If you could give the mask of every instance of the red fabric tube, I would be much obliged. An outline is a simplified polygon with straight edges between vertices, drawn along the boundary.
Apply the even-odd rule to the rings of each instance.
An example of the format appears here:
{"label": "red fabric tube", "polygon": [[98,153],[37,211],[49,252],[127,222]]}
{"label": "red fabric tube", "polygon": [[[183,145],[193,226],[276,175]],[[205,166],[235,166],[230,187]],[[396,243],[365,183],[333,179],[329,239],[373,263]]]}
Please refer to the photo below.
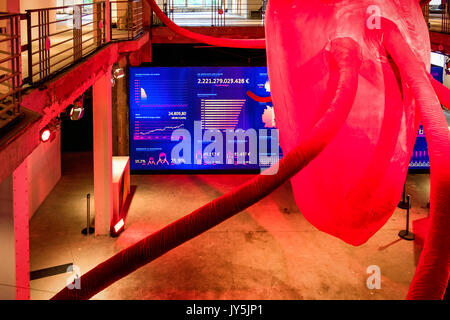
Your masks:
{"label": "red fabric tube", "polygon": [[262,199],[288,180],[302,169],[322,151],[334,137],[344,124],[353,105],[358,85],[359,70],[362,59],[358,43],[349,38],[341,38],[331,41],[330,66],[337,76],[332,78],[329,87],[335,93],[328,109],[308,134],[297,147],[287,153],[277,166],[272,167],[269,171],[278,168],[277,173],[259,175],[235,190],[220,197],[118,253],[85,274],[80,279],[81,289],[70,290],[66,287],[51,299],[88,299],[118,280],[122,278],[172,249],[197,236],[252,205]]}
{"label": "red fabric tube", "polygon": [[193,32],[183,28],[177,25],[168,18],[162,11],[154,0],[147,0],[150,6],[160,20],[170,29],[176,33],[199,42],[219,47],[243,48],[258,49],[265,49],[265,39],[239,39],[219,38],[205,35]]}
{"label": "red fabric tube", "polygon": [[450,154],[450,138],[447,124],[438,100],[429,79],[424,65],[417,59],[395,24],[387,19],[383,19],[384,45],[401,71],[402,76],[409,85],[414,94],[416,103],[425,132],[429,150],[431,170],[430,177],[431,182],[430,201],[431,205],[430,212],[431,219],[429,229],[416,271],[406,299],[442,299],[448,283],[450,271],[450,199],[447,194],[450,187],[450,168],[449,164]]}
{"label": "red fabric tube", "polygon": [[270,96],[266,97],[262,97],[258,96],[252,92],[251,91],[247,91],[247,95],[252,99],[258,102],[265,103],[273,102],[272,101],[272,97]]}

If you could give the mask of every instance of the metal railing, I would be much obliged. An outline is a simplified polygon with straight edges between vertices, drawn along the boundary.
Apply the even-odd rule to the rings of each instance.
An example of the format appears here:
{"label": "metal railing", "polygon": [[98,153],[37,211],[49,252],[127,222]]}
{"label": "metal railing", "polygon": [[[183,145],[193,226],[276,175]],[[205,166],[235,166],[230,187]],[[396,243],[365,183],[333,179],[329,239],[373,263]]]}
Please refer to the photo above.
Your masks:
{"label": "metal railing", "polygon": [[131,40],[136,38],[140,36],[143,32],[143,7],[142,0],[133,0],[131,1],[111,1],[110,11],[111,19],[111,40]]}
{"label": "metal railing", "polygon": [[[182,26],[235,26],[264,25],[264,18],[267,0],[157,0],[156,2],[164,13],[174,22]],[[162,25],[161,21],[154,15],[152,15],[152,25]]]}
{"label": "metal railing", "polygon": [[47,78],[51,75],[75,63],[94,51],[105,43],[106,39],[106,7],[105,2],[97,2],[90,4],[82,4],[69,6],[30,10],[26,10],[27,24],[28,54],[27,58],[28,68],[28,76],[25,82],[32,83],[39,82]]}
{"label": "metal railing", "polygon": [[20,107],[21,97],[21,84],[22,80],[20,59],[21,59],[20,24],[20,14],[0,14],[0,130],[12,123],[21,115]]}
{"label": "metal railing", "polygon": [[446,0],[443,0],[441,5],[437,6],[431,5],[426,5],[422,7],[423,14],[426,22],[427,22],[429,30],[435,32],[441,33],[450,34],[450,7]]}

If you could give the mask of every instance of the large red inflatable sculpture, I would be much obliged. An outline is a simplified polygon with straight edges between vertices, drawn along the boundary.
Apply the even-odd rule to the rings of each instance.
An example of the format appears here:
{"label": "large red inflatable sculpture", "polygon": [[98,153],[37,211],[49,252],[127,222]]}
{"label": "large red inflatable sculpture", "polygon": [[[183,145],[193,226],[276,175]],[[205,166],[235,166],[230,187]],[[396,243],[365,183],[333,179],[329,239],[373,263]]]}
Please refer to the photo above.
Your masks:
{"label": "large red inflatable sculpture", "polygon": [[[430,40],[418,0],[361,0],[349,1],[327,0],[270,0],[266,12],[266,40],[250,40],[218,39],[190,32],[176,25],[164,15],[153,0],[148,0],[153,10],[164,23],[177,33],[208,44],[232,47],[263,48],[267,46],[268,70],[281,146],[285,154],[276,174],[258,176],[236,190],[217,199],[117,254],[82,276],[80,290],[63,289],[54,299],[88,299],[117,280],[255,203],[290,179],[297,204],[301,212],[315,227],[353,245],[361,245],[383,226],[393,213],[402,191],[419,123],[423,124],[430,152],[431,176],[431,221],[430,228],[407,299],[442,299],[448,283],[450,268],[450,141],[449,130],[438,99],[448,107],[450,100],[450,92],[428,76]],[[324,192],[328,199],[323,201]]]}

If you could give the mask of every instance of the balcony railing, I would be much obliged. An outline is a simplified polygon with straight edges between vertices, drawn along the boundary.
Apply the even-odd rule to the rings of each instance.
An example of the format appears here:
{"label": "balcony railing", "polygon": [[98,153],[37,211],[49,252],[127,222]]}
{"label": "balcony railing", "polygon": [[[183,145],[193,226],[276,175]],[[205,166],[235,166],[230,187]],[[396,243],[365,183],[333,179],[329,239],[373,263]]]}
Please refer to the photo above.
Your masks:
{"label": "balcony railing", "polygon": [[434,6],[426,5],[422,7],[422,10],[430,31],[435,32],[441,33],[450,34],[450,8],[446,1],[442,1],[442,4],[438,6]]}
{"label": "balcony railing", "polygon": [[[157,0],[156,2],[167,16],[176,23],[182,26],[212,26],[216,27],[225,26],[260,26],[264,25],[264,18],[267,0]],[[152,25],[161,25],[161,22],[153,14],[152,21]]]}
{"label": "balcony railing", "polygon": [[106,9],[105,2],[97,2],[92,4],[84,4],[60,7],[30,10],[26,10],[27,24],[27,36],[28,50],[26,58],[28,74],[25,82],[32,83],[40,82],[55,73],[75,63],[94,51],[105,43]]}
{"label": "balcony railing", "polygon": [[136,0],[132,1],[111,1],[111,40],[131,40],[136,38],[140,36],[143,32],[143,7],[142,0]]}
{"label": "balcony railing", "polygon": [[20,108],[21,96],[21,71],[20,64],[21,54],[20,31],[20,15],[16,14],[0,14],[0,132],[15,121],[21,114]]}

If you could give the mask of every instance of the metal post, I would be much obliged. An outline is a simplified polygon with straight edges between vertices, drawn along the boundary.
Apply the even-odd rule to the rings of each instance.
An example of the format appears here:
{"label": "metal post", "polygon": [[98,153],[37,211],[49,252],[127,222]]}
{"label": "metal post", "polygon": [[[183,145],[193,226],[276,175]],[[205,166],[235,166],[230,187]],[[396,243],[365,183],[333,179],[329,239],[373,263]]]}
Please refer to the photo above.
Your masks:
{"label": "metal post", "polygon": [[[106,14],[110,15],[109,16],[109,33],[110,41],[114,40],[113,39],[113,35],[112,18],[112,4],[110,3],[108,12],[106,12],[106,5],[105,8],[105,27],[106,25]],[[118,29],[118,17],[117,8],[118,4],[116,4],[116,29]]]}
{"label": "metal post", "polygon": [[90,194],[87,194],[87,228],[89,234],[90,232]]}
{"label": "metal post", "polygon": [[409,221],[410,203],[410,195],[407,195],[407,205],[406,224],[406,228],[405,230],[401,230],[398,235],[403,239],[406,240],[410,241],[415,239],[415,237],[414,233],[410,232],[409,231]]}
{"label": "metal post", "polygon": [[407,209],[409,205],[406,200],[405,197],[406,197],[405,186],[404,184],[402,196],[402,200],[398,203],[398,208],[405,209]]}
{"label": "metal post", "polygon": [[78,5],[74,5],[76,6],[73,6],[74,11],[73,18],[73,36],[74,54],[74,58],[73,62],[75,63],[76,62],[82,58],[82,6]]}
{"label": "metal post", "polygon": [[31,12],[27,11],[26,13],[27,21],[27,37],[28,63],[28,72],[27,83],[32,84],[33,80],[32,61],[32,39],[31,22],[32,24],[31,17]]}
{"label": "metal post", "polygon": [[94,227],[90,227],[90,194],[88,194],[86,195],[87,207],[87,213],[86,228],[82,230],[82,234],[88,235],[94,233],[95,229]]}

